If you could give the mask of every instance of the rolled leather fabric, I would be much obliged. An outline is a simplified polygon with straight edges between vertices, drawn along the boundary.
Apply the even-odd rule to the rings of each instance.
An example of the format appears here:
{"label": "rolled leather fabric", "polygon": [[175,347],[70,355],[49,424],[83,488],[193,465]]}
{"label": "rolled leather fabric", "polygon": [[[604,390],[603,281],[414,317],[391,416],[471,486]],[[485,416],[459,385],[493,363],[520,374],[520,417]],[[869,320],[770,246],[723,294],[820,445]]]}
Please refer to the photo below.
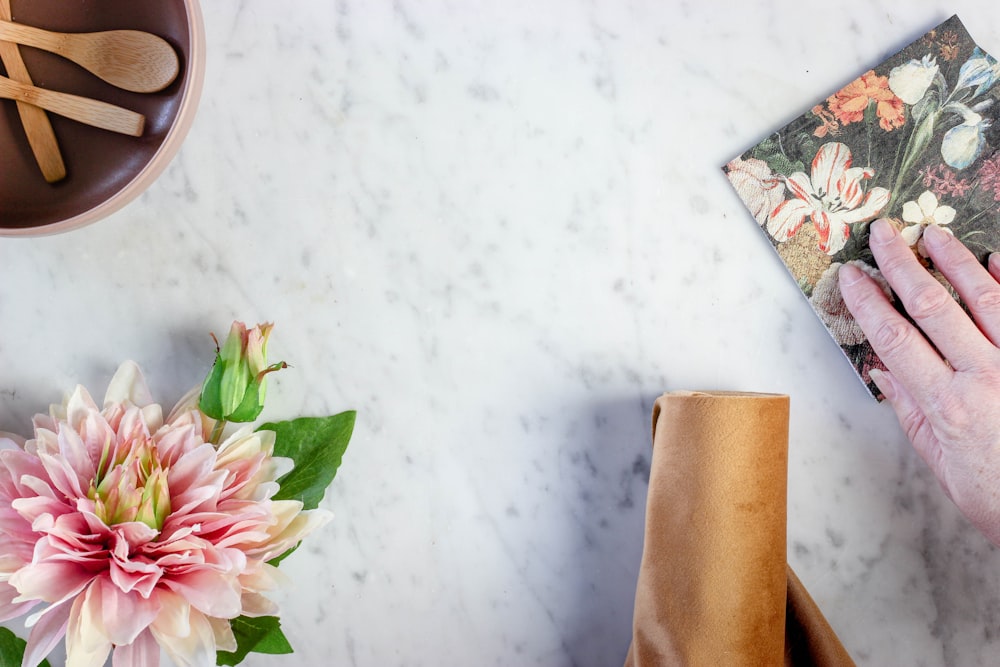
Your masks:
{"label": "rolled leather fabric", "polygon": [[653,411],[653,448],[643,553],[636,593],[632,640],[625,667],[718,665],[722,666],[813,665],[839,667],[854,664],[814,602],[786,563],[786,519],[789,398],[783,395],[721,392],[672,392],[659,397]]}

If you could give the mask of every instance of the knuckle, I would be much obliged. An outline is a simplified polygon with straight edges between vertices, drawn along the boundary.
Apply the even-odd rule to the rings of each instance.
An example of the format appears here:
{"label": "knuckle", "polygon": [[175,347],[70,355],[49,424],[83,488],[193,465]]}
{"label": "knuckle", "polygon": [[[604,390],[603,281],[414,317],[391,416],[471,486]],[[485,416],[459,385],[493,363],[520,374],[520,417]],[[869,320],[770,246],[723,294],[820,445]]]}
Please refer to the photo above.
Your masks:
{"label": "knuckle", "polygon": [[907,322],[896,319],[885,321],[876,326],[869,340],[879,353],[883,355],[891,356],[910,345],[915,331]]}
{"label": "knuckle", "polygon": [[949,294],[937,283],[920,284],[910,292],[909,297],[906,301],[907,310],[912,317],[918,320],[939,315],[953,302]]}
{"label": "knuckle", "polygon": [[983,313],[993,313],[1000,312],[1000,289],[991,287],[982,290],[972,295],[968,301],[968,305],[974,312]]}
{"label": "knuckle", "polygon": [[886,254],[879,258],[878,265],[884,275],[892,275],[905,268],[915,261],[913,254],[905,245],[903,250],[896,248],[890,247],[883,250]]}

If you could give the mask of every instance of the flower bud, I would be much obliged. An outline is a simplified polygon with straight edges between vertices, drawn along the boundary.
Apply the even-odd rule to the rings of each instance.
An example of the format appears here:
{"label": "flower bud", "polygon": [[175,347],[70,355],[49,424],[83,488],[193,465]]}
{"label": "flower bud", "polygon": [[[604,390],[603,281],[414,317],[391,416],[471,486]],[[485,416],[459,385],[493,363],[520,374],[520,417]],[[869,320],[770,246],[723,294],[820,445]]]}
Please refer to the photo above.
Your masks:
{"label": "flower bud", "polygon": [[268,366],[266,360],[266,344],[272,325],[268,323],[258,325],[248,330],[243,323],[238,321],[233,323],[228,337],[217,354],[213,368],[203,384],[199,408],[207,416],[217,420],[237,422],[251,422],[259,416],[263,408],[266,389],[265,374],[287,367],[285,363],[281,362]]}

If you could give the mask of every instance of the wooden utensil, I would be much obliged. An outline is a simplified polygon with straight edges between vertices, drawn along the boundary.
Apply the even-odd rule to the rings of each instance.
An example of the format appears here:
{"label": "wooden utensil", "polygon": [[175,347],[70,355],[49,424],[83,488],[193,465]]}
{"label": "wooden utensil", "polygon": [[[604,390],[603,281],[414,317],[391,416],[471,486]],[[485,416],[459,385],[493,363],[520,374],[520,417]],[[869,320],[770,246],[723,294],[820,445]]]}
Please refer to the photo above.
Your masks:
{"label": "wooden utensil", "polygon": [[179,73],[178,57],[172,46],[162,38],[150,33],[133,30],[120,30],[86,33],[59,33],[5,20],[0,23],[0,39],[49,51],[72,61],[112,85],[132,92],[145,93],[157,92],[172,83]]}
{"label": "wooden utensil", "polygon": [[25,102],[88,125],[131,136],[142,136],[145,120],[144,116],[130,110],[100,101],[36,87],[17,82],[5,77],[0,76],[0,97]]}
{"label": "wooden utensil", "polygon": [[[66,170],[56,138],[48,117],[43,109],[24,102],[18,102],[17,106],[23,129],[36,161],[46,181],[52,184],[66,177]],[[0,41],[0,60],[12,80],[32,86],[32,81],[19,52],[17,45],[13,43]],[[0,0],[0,20],[11,21],[10,0]]]}

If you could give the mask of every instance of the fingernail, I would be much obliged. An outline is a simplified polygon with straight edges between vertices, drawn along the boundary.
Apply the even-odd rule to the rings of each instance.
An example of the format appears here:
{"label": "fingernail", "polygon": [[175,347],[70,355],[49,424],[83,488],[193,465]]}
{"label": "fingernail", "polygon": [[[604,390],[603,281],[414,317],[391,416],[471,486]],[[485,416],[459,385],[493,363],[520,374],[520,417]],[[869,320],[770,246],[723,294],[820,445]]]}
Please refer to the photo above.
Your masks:
{"label": "fingernail", "polygon": [[939,226],[935,224],[931,224],[926,227],[923,232],[923,238],[925,245],[934,248],[939,248],[945,244],[949,239],[950,235]]}
{"label": "fingernail", "polygon": [[859,282],[865,277],[863,272],[856,266],[848,263],[841,266],[838,273],[839,280],[841,287],[849,287]]}
{"label": "fingernail", "polygon": [[881,245],[890,242],[896,236],[897,232],[894,226],[890,224],[887,220],[879,219],[871,224],[870,229],[871,240]]}
{"label": "fingernail", "polygon": [[995,276],[1000,275],[1000,253],[995,252],[991,253],[988,259],[988,268]]}
{"label": "fingernail", "polygon": [[872,381],[878,388],[886,399],[890,401],[894,400],[896,394],[894,385],[890,377],[881,370],[873,368],[869,372],[869,376]]}

